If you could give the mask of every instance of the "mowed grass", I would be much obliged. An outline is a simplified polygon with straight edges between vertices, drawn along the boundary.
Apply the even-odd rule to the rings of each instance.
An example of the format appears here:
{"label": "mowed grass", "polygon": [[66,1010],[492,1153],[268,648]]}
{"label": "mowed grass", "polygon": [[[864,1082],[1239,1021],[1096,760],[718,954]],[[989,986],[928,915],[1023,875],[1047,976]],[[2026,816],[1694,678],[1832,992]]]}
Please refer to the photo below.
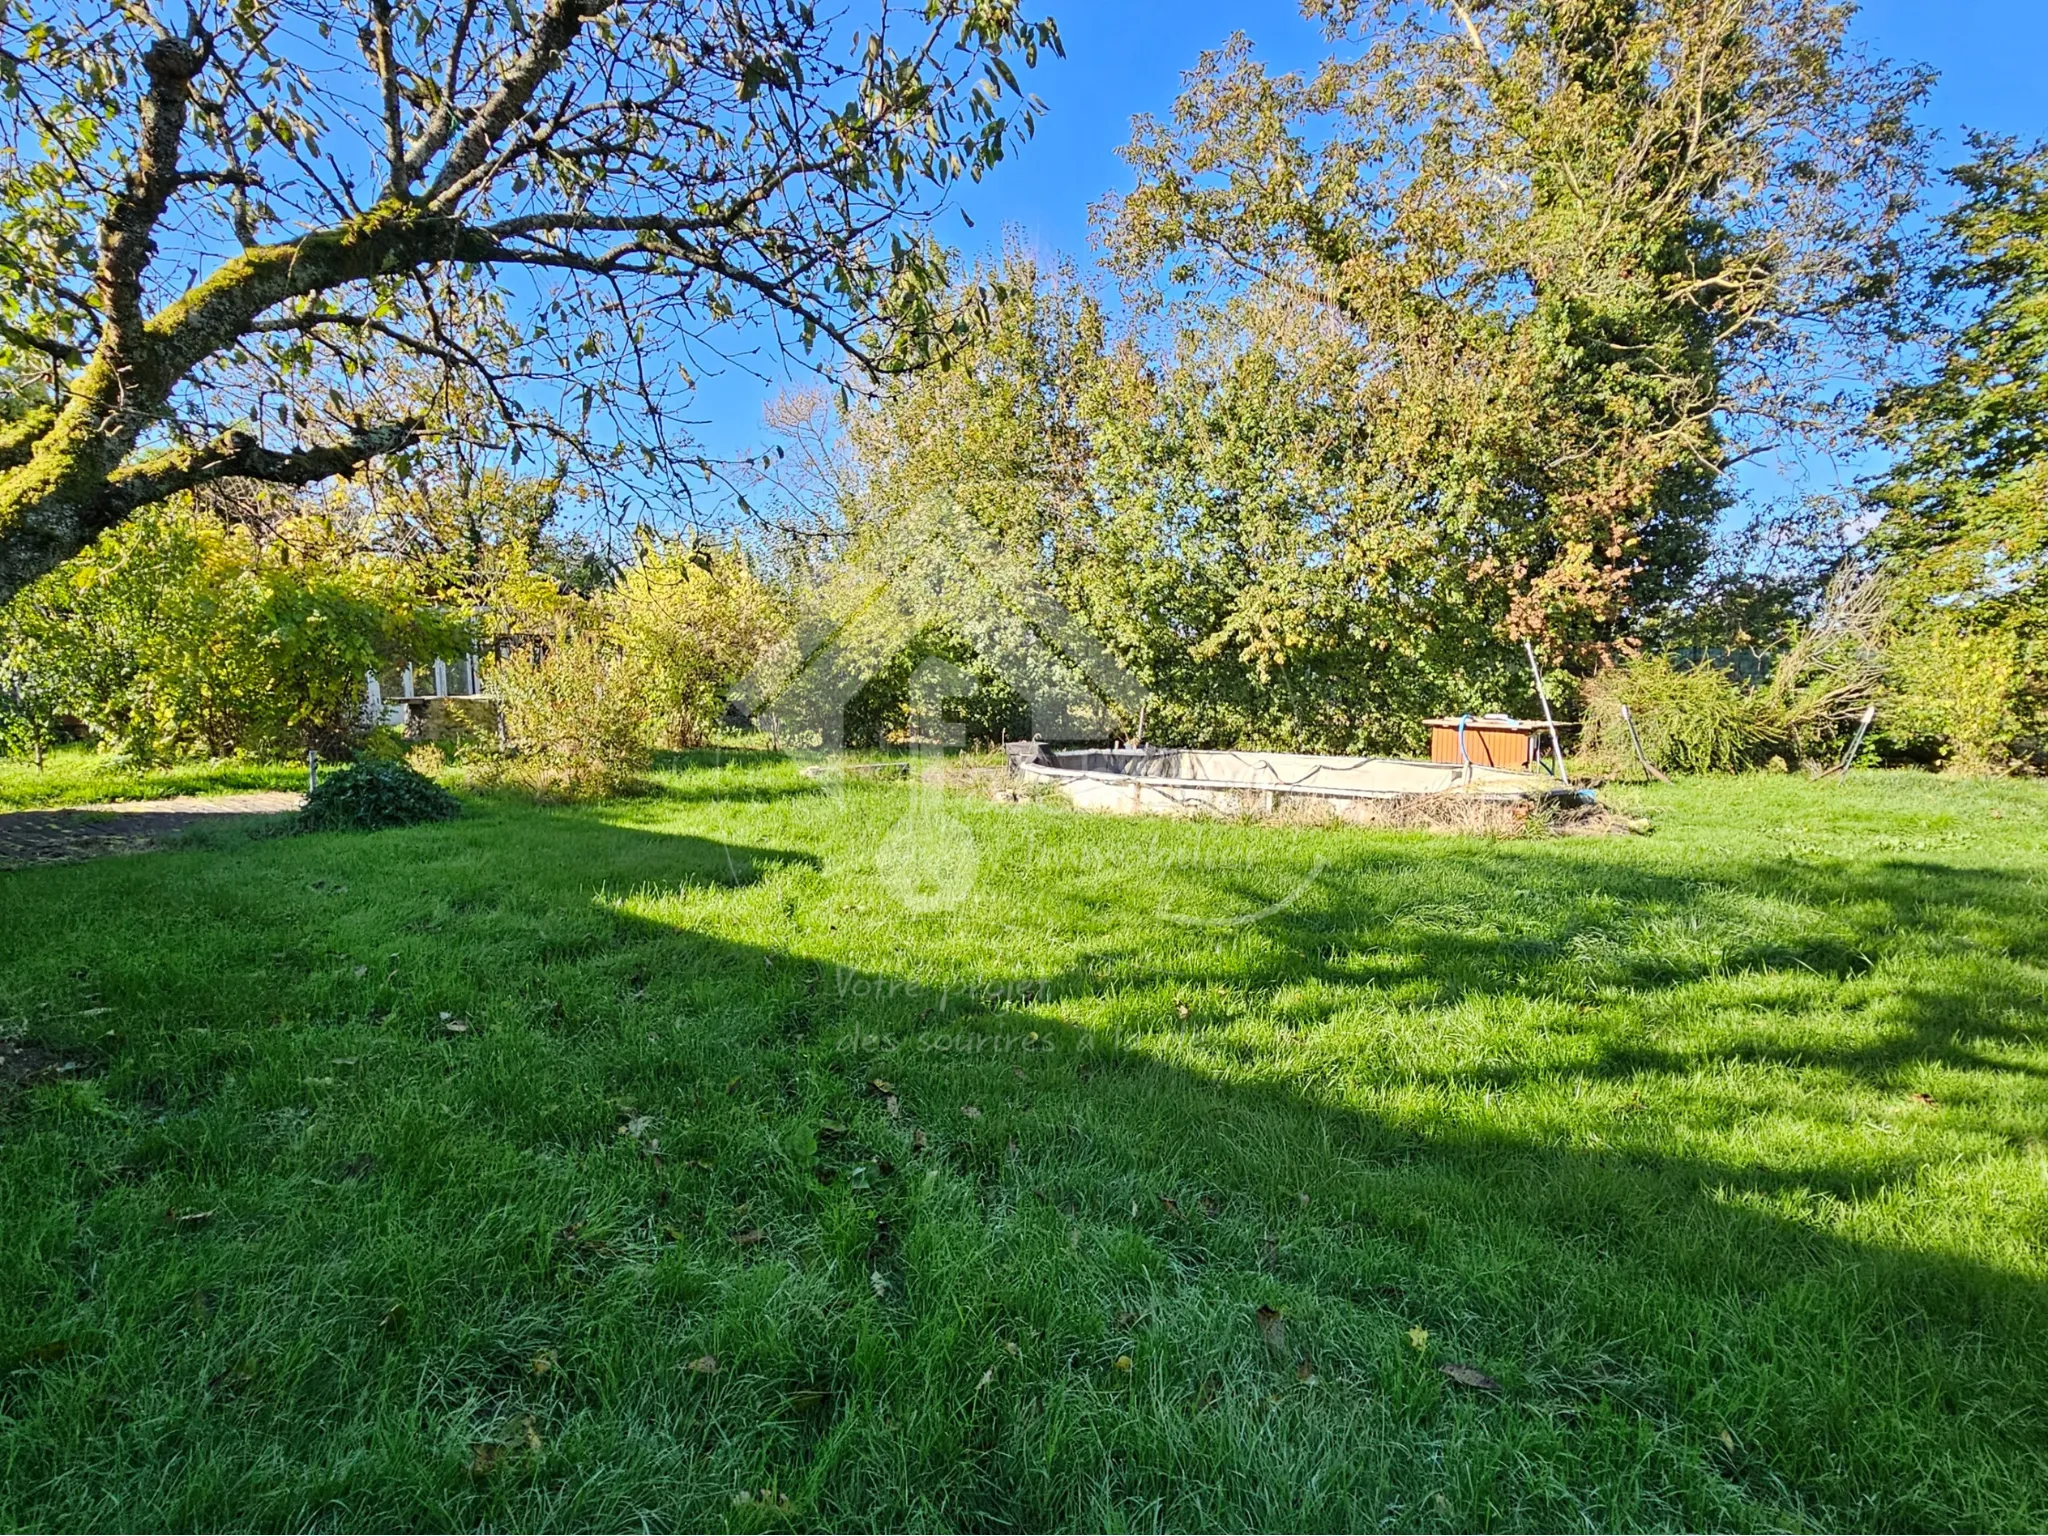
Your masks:
{"label": "mowed grass", "polygon": [[835,788],[766,756],[680,768],[660,796],[577,812],[475,802],[461,822],[397,833],[300,837],[0,874],[0,1026],[76,1065],[0,1096],[0,1524],[11,1527],[2040,1528],[2048,1518],[2048,794],[2042,786],[1861,773],[1845,785],[1754,777],[1619,794],[1656,823],[1646,838],[1516,840],[1103,818],[867,783]]}
{"label": "mowed grass", "polygon": [[302,763],[267,763],[230,759],[146,768],[83,746],[67,746],[50,751],[41,770],[28,759],[0,757],[0,810],[59,808],[118,801],[154,800],[190,795],[262,790],[305,790],[308,772]]}

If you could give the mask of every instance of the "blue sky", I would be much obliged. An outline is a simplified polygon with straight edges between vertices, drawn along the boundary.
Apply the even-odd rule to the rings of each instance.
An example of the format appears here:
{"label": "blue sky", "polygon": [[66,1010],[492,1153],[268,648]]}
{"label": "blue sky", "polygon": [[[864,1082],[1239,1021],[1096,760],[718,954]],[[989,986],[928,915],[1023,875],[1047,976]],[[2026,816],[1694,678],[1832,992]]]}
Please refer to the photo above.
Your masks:
{"label": "blue sky", "polygon": [[[958,201],[974,227],[952,213],[939,225],[940,236],[971,254],[989,250],[1012,229],[1043,250],[1090,260],[1088,207],[1106,193],[1129,186],[1128,172],[1116,155],[1135,112],[1165,113],[1198,53],[1242,29],[1268,64],[1283,68],[1309,67],[1325,47],[1317,29],[1287,0],[1095,0],[1080,6],[1049,0],[1065,42],[1067,58],[1045,62],[1027,81],[1049,108],[1033,140]],[[2048,136],[2048,0],[1866,0],[1854,31],[1872,51],[1895,60],[1929,64],[1940,73],[1925,119],[1938,135],[1937,165],[1959,160],[1965,126],[2030,139]],[[772,387],[736,367],[706,382],[699,399],[700,435],[714,454],[739,453],[761,441],[760,410]],[[1802,468],[1788,465],[1758,470],[1756,483],[1770,488]],[[1833,466],[1809,464],[1803,470],[1818,487],[1838,477]],[[761,355],[752,366],[775,377],[802,377]]]}

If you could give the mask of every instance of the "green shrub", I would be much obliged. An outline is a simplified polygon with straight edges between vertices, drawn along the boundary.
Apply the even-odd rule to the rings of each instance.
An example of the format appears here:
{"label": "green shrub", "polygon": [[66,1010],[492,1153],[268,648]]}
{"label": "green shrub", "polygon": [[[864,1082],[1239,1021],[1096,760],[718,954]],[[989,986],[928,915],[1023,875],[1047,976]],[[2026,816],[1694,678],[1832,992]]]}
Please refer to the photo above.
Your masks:
{"label": "green shrub", "polygon": [[1581,694],[1584,718],[1581,752],[1591,766],[1621,770],[1634,768],[1636,762],[1621,709],[1628,706],[1650,762],[1667,771],[1690,772],[1736,771],[1757,766],[1788,749],[1783,714],[1766,695],[1744,686],[1711,663],[1682,667],[1661,655],[1642,655],[1623,662],[1588,679]]}
{"label": "green shrub", "polygon": [[1954,613],[1936,608],[1893,637],[1886,653],[1891,681],[1882,707],[1885,737],[1908,748],[1921,745],[1935,762],[1967,772],[1999,771],[2010,766],[2023,731],[2022,713],[2027,699],[2027,673],[2021,636],[2003,628],[1973,629]]}
{"label": "green shrub", "polygon": [[600,635],[566,629],[558,633],[539,661],[520,654],[497,664],[490,682],[499,699],[508,751],[479,750],[470,756],[472,780],[483,787],[508,787],[542,801],[602,799],[631,789],[652,762],[651,740],[661,708],[647,667]]}
{"label": "green shrub", "polygon": [[374,830],[451,819],[460,814],[460,803],[449,791],[400,762],[368,760],[350,764],[321,779],[298,816],[301,831]]}
{"label": "green shrub", "polygon": [[22,590],[0,613],[0,664],[14,679],[14,696],[31,687],[44,712],[75,717],[109,750],[142,763],[234,755],[297,757],[310,748],[339,755],[362,739],[364,675],[411,656],[455,654],[469,644],[466,629],[419,595],[404,567],[321,545],[319,528],[288,524],[300,536],[261,548],[249,533],[189,508],[148,509],[116,527],[71,560]]}
{"label": "green shrub", "polygon": [[606,634],[636,679],[646,712],[642,733],[652,746],[685,750],[704,745],[718,726],[729,690],[753,668],[786,623],[775,593],[758,578],[743,553],[694,541],[649,536],[640,541],[635,560],[624,568],[598,602]]}

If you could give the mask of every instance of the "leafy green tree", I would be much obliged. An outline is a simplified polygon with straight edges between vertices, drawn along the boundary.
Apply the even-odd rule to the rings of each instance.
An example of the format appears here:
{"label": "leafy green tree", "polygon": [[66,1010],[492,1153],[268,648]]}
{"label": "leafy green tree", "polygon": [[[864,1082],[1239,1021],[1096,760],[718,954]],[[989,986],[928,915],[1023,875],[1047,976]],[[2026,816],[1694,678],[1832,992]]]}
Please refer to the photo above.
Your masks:
{"label": "leafy green tree", "polygon": [[377,562],[345,563],[285,557],[289,543],[266,555],[247,534],[187,510],[167,509],[128,521],[71,561],[19,593],[4,612],[4,657],[31,670],[45,699],[85,723],[105,747],[148,762],[187,755],[339,753],[361,738],[365,674],[424,655],[457,654],[468,645],[466,630],[417,596],[401,568]]}
{"label": "leafy green tree", "polygon": [[0,656],[0,753],[30,756],[40,771],[48,749],[61,738],[62,717],[59,679],[38,646],[23,644]]}
{"label": "leafy green tree", "polygon": [[1964,197],[1940,222],[1932,286],[1936,303],[1963,309],[1946,328],[1940,359],[1932,377],[1890,392],[1875,415],[1877,432],[1899,453],[1894,468],[1874,493],[1884,516],[1870,539],[1899,591],[1902,633],[1892,646],[1899,685],[1889,712],[1895,733],[1932,740],[1944,754],[1969,764],[1993,764],[2040,748],[2048,727],[2048,146],[1979,137],[1974,158],[1951,174]]}
{"label": "leafy green tree", "polygon": [[[1279,661],[1349,635],[1357,608],[1426,598],[1415,619],[1500,638],[1533,635],[1556,655],[1596,656],[1694,576],[1725,501],[1722,470],[1773,437],[1827,429],[1843,363],[1889,332],[1900,263],[1896,231],[1918,181],[1919,145],[1909,117],[1923,80],[1860,60],[1847,41],[1848,8],[1815,0],[1499,0],[1483,5],[1327,0],[1311,6],[1350,47],[1309,76],[1267,73],[1240,38],[1202,59],[1168,122],[1142,119],[1128,151],[1138,188],[1105,206],[1102,227],[1118,271],[1182,327],[1214,338],[1190,350],[1173,390],[1229,455],[1177,464],[1179,506],[1264,504],[1226,642]],[[1313,417],[1308,445],[1287,436]]]}
{"label": "leafy green tree", "polygon": [[779,595],[759,579],[743,550],[690,539],[648,537],[598,601],[604,632],[636,677],[646,713],[644,732],[653,745],[678,749],[704,745],[720,722],[730,690],[740,682],[786,625],[786,607]]}
{"label": "leafy green tree", "polygon": [[27,0],[0,2],[0,360],[52,371],[52,401],[0,433],[0,600],[147,504],[222,478],[305,485],[408,450],[431,431],[442,385],[490,400],[509,448],[661,472],[691,457],[679,425],[692,355],[716,323],[747,312],[882,371],[928,358],[946,277],[935,250],[907,234],[954,180],[981,175],[1036,118],[1015,74],[1058,38],[1008,0],[952,0],[876,8],[873,22],[804,0],[411,0],[256,0],[167,20],[146,0],[55,19]]}

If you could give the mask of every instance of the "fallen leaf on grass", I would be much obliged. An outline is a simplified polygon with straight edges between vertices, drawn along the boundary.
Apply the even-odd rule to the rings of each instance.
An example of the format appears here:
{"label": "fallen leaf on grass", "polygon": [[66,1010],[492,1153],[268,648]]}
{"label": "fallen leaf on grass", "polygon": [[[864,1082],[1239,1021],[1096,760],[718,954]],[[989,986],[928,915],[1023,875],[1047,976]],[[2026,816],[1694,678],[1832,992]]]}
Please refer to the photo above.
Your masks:
{"label": "fallen leaf on grass", "polygon": [[453,1034],[463,1034],[469,1032],[470,1026],[467,1022],[458,1020],[451,1020],[443,1022],[442,1027],[444,1031]]}
{"label": "fallen leaf on grass", "polygon": [[529,1371],[536,1377],[543,1377],[553,1373],[557,1368],[558,1362],[554,1351],[544,1351],[532,1358],[529,1364]]}
{"label": "fallen leaf on grass", "polygon": [[1176,1001],[1175,1010],[1177,1017],[1184,1020],[1190,1017],[1191,1010],[1184,1001]]}
{"label": "fallen leaf on grass", "polygon": [[869,1278],[872,1290],[877,1299],[882,1299],[890,1288],[890,1281],[878,1270],[872,1270]]}
{"label": "fallen leaf on grass", "polygon": [[512,1437],[505,1440],[479,1443],[472,1446],[471,1475],[479,1477],[487,1475],[511,1456],[519,1452],[536,1453],[543,1449],[544,1443],[533,1417],[527,1416],[521,1420]]}
{"label": "fallen leaf on grass", "polygon": [[1020,1357],[1020,1350],[1018,1345],[1013,1341],[1005,1341],[1004,1346],[1007,1353],[1014,1358]]}
{"label": "fallen leaf on grass", "polygon": [[1310,1360],[1305,1358],[1297,1363],[1296,1370],[1296,1379],[1303,1383],[1314,1383],[1319,1379],[1315,1364]]}
{"label": "fallen leaf on grass", "polygon": [[1916,1092],[1910,1095],[1911,1100],[1924,1106],[1933,1107],[1938,1103],[1932,1095],[1924,1092]]}
{"label": "fallen leaf on grass", "polygon": [[1719,1437],[1720,1442],[1727,1451],[1732,1452],[1736,1449],[1736,1443],[1730,1431],[1724,1427],[1720,1432]]}
{"label": "fallen leaf on grass", "polygon": [[717,1373],[720,1367],[716,1356],[712,1354],[705,1354],[690,1362],[688,1368],[691,1372],[702,1375],[712,1375]]}
{"label": "fallen leaf on grass", "polygon": [[1120,1355],[1113,1364],[1116,1370],[1127,1373],[1131,1372],[1133,1368],[1133,1361],[1130,1355]]}
{"label": "fallen leaf on grass", "polygon": [[990,1367],[985,1371],[977,1384],[976,1391],[978,1393],[992,1385],[994,1377],[994,1368]]}
{"label": "fallen leaf on grass", "polygon": [[1174,1198],[1162,1194],[1157,1197],[1163,1208],[1171,1214],[1180,1215],[1180,1206]]}
{"label": "fallen leaf on grass", "polygon": [[1489,1376],[1473,1367],[1459,1363],[1447,1362],[1439,1366],[1441,1373],[1457,1384],[1483,1391],[1496,1392],[1501,1390],[1500,1384]]}
{"label": "fallen leaf on grass", "polygon": [[900,1117],[900,1100],[896,1095],[890,1094],[884,1097],[885,1112],[892,1118]]}
{"label": "fallen leaf on grass", "polygon": [[1407,1336],[1411,1346],[1419,1352],[1427,1348],[1430,1336],[1428,1330],[1418,1327],[1409,1329]]}
{"label": "fallen leaf on grass", "polygon": [[1286,1356],[1285,1329],[1284,1314],[1269,1306],[1262,1305],[1256,1310],[1255,1317],[1258,1329],[1268,1351],[1276,1363],[1283,1362]]}
{"label": "fallen leaf on grass", "polygon": [[195,1227],[211,1220],[217,1212],[211,1209],[201,1211],[181,1212],[173,1208],[166,1212],[166,1221],[175,1228],[184,1229]]}
{"label": "fallen leaf on grass", "polygon": [[922,1152],[926,1150],[928,1145],[928,1140],[925,1132],[921,1128],[913,1130],[912,1143],[913,1152]]}
{"label": "fallen leaf on grass", "polygon": [[732,1234],[731,1240],[737,1247],[748,1248],[764,1242],[766,1238],[765,1232],[759,1228],[753,1228]]}
{"label": "fallen leaf on grass", "polygon": [[895,1093],[895,1088],[892,1082],[878,1078],[870,1081],[869,1085],[877,1094],[888,1097]]}
{"label": "fallen leaf on grass", "polygon": [[982,1110],[977,1106],[969,1104],[961,1106],[961,1113],[967,1118],[974,1120],[982,1117]]}

